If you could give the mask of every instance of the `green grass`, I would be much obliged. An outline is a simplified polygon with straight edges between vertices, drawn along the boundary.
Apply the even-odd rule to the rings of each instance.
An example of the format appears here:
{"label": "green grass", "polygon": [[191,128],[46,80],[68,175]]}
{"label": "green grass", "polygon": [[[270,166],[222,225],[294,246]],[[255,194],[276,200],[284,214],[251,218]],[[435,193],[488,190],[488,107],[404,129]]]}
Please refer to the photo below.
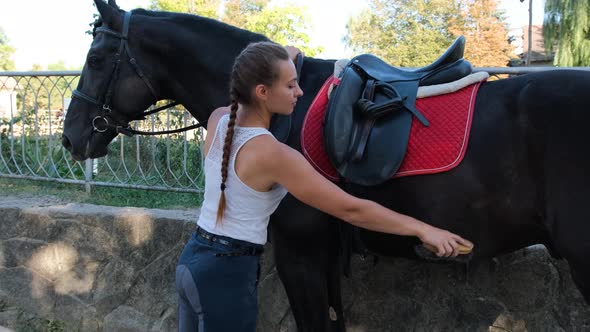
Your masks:
{"label": "green grass", "polygon": [[111,187],[93,186],[91,194],[87,194],[83,185],[69,184],[45,181],[39,181],[23,179],[4,178],[0,177],[0,195],[5,196],[30,197],[33,196],[54,196],[66,202],[73,202],[94,204],[99,205],[141,207],[151,208],[172,209],[195,208],[200,206],[202,202],[202,194],[188,193],[133,189],[128,189]]}
{"label": "green grass", "polygon": [[33,313],[25,311],[23,308],[17,307],[17,311],[16,332],[57,332],[72,331],[73,329],[71,325],[66,322],[58,320],[51,319],[47,319],[37,316]]}

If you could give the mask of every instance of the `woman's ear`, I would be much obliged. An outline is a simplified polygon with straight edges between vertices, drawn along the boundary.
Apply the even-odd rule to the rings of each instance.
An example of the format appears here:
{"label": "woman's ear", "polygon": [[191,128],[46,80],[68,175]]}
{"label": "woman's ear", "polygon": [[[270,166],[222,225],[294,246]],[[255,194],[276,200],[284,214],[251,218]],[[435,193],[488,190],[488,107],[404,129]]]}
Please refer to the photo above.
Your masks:
{"label": "woman's ear", "polygon": [[256,98],[262,101],[266,101],[268,97],[268,89],[264,84],[260,84],[256,86],[254,92]]}

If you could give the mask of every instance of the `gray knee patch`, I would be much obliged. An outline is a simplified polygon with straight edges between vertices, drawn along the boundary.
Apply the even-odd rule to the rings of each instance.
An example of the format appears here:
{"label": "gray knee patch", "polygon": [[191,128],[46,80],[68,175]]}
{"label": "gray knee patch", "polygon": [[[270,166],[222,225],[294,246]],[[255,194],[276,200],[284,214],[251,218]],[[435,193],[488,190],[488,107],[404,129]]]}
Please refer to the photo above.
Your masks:
{"label": "gray knee patch", "polygon": [[180,297],[179,300],[189,305],[195,315],[196,314],[198,317],[198,331],[204,331],[203,326],[203,312],[199,294],[196,284],[189,269],[184,265],[179,265],[176,269],[176,278],[175,282],[177,291]]}

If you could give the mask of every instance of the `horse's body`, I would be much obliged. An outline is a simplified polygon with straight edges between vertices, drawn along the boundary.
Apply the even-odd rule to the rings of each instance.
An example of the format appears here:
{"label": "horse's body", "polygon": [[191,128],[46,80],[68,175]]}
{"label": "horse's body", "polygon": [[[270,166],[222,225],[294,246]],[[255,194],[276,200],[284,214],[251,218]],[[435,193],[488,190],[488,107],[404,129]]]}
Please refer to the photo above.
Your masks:
{"label": "horse's body", "polygon": [[[474,257],[490,257],[534,244],[543,243],[554,254],[568,260],[575,283],[590,304],[590,212],[585,205],[590,197],[590,156],[584,151],[588,137],[583,127],[590,122],[590,72],[574,71],[552,71],[485,83],[479,89],[468,148],[463,163],[447,173],[400,178],[377,187],[346,187],[353,193],[459,234],[475,243]],[[129,47],[159,95],[151,96],[132,70],[122,66],[111,104],[128,120],[157,99],[173,99],[181,102],[200,121],[206,121],[211,110],[228,103],[228,75],[235,57],[248,43],[265,37],[206,19],[187,15],[140,11],[134,14],[130,24]],[[344,224],[315,209],[305,205],[288,195],[271,218],[270,237],[274,247],[278,271],[286,289],[299,331],[344,331],[340,291],[340,274],[347,257],[342,245]],[[73,100],[68,111],[64,128],[64,144],[78,160],[106,154],[105,147],[116,133],[92,133],[91,119],[98,114],[92,104],[78,98]],[[304,95],[297,104],[287,144],[300,151],[300,131],[305,113],[314,96],[333,69],[333,61],[305,58],[300,79]],[[412,257],[416,239],[362,231],[360,236],[369,251],[384,255]],[[86,63],[78,89],[98,99],[105,86],[110,70]],[[88,58],[101,56],[101,50],[113,48],[120,40],[104,34],[97,34]],[[107,27],[120,31],[122,17],[108,5],[96,3]]]}

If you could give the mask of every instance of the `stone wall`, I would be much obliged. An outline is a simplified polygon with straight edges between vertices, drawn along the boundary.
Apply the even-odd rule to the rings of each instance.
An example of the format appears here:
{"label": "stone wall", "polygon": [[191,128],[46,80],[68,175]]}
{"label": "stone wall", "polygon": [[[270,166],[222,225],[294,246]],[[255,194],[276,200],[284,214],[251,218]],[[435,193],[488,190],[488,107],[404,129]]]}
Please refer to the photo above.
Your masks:
{"label": "stone wall", "polygon": [[[53,198],[28,198],[0,197],[0,325],[23,331],[176,331],[176,316],[174,282],[175,262],[194,225],[198,210],[164,210],[108,207],[79,204],[66,204]],[[348,331],[358,332],[373,331],[590,331],[590,311],[573,285],[565,262],[551,259],[544,250],[526,249],[488,262],[472,263],[468,269],[463,265],[419,263],[402,259],[381,258],[376,266],[371,259],[363,261],[354,257],[352,278],[343,280],[343,293]],[[282,285],[278,279],[269,247],[263,259],[263,272],[259,289],[260,302],[259,331],[295,331],[294,323]]]}

